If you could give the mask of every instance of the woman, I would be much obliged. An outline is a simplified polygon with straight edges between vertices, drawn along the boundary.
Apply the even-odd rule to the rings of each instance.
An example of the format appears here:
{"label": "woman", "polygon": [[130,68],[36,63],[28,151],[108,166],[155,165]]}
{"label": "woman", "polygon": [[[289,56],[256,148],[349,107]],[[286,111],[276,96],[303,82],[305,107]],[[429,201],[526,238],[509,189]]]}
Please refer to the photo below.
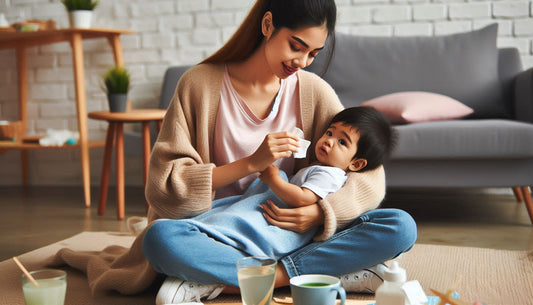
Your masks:
{"label": "woman", "polygon": [[[305,160],[297,162],[291,156],[298,148],[298,137],[289,131],[296,126],[303,130],[306,138],[316,141],[333,115],[343,108],[330,86],[314,74],[302,71],[324,47],[327,37],[333,42],[336,13],[335,0],[258,0],[243,23],[226,45],[202,63],[192,68],[181,78],[168,110],[152,154],[146,194],[150,206],[148,217],[150,221],[162,218],[187,218],[209,210],[213,199],[242,193],[261,170],[274,163],[289,174],[306,165]],[[281,259],[277,269],[276,286],[286,286],[292,276],[308,273],[322,273],[342,276],[346,290],[357,292],[373,292],[382,281],[375,266],[408,250],[416,240],[416,227],[411,217],[403,211],[392,209],[375,210],[384,196],[384,176],[381,168],[362,174],[350,174],[345,186],[336,193],[328,196],[315,205],[291,209],[281,209],[273,205],[264,205],[265,217],[273,225],[301,233],[319,225],[324,230],[315,237],[315,242]],[[189,302],[205,296],[213,298],[223,289],[227,292],[235,292],[237,284],[235,261],[246,254],[208,236],[195,227],[174,221],[157,221],[149,228],[143,238],[143,253],[155,270],[169,276],[161,288],[156,302],[160,304]],[[353,199],[358,202],[359,209],[346,211],[343,207],[353,206]]]}
{"label": "woman", "polygon": [[[299,69],[310,64],[323,47],[327,36],[333,39],[336,11],[334,0],[258,0],[241,26],[227,44],[202,64],[195,66],[180,81],[152,153],[146,196],[150,206],[147,217],[152,221],[161,218],[179,219],[194,216],[210,209],[214,192],[217,199],[242,191],[255,176],[249,174],[259,171],[273,162],[288,174],[309,164],[304,161],[287,158],[297,147],[297,137],[288,131],[296,126],[303,130],[306,138],[316,142],[331,118],[342,106],[331,87],[317,76]],[[382,167],[362,174],[350,174],[343,188],[311,206],[284,210],[273,206],[265,206],[265,217],[271,224],[301,233],[319,225],[322,233],[315,237],[315,242],[281,259],[278,268],[276,283],[277,287],[288,285],[289,278],[300,274],[319,273],[341,276],[344,288],[354,292],[371,292],[382,282],[378,276],[380,263],[407,251],[416,241],[416,226],[412,218],[402,210],[388,209],[374,210],[384,197],[385,187],[384,173]],[[215,242],[217,250],[207,247],[193,230],[189,240],[183,234],[176,241],[161,222],[156,222],[138,236],[130,248],[111,246],[98,253],[76,252],[63,248],[49,261],[49,265],[67,264],[86,273],[92,293],[113,289],[123,294],[136,294],[148,288],[156,279],[158,274],[154,268],[169,276],[158,293],[158,302],[167,302],[163,294],[178,296],[167,303],[187,302],[205,295],[216,296],[224,283],[227,293],[236,282],[235,258],[245,255]],[[243,112],[249,116],[238,122],[234,114]],[[258,125],[270,121],[260,137]],[[354,199],[360,209],[347,210],[342,207],[353,206]],[[175,253],[164,253],[166,247]],[[254,129],[245,124],[257,125]]]}

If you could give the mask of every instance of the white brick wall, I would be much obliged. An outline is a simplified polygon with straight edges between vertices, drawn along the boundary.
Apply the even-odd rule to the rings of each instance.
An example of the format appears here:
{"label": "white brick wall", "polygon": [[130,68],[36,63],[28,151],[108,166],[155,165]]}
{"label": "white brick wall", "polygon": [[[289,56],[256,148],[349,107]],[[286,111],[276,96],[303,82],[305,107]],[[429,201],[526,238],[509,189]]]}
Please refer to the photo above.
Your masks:
{"label": "white brick wall", "polygon": [[[123,36],[124,60],[133,75],[133,86],[130,96],[134,107],[157,107],[164,70],[170,65],[194,64],[213,52],[229,38],[253,4],[254,0],[102,0],[95,11],[94,26],[133,29],[137,34]],[[524,68],[533,68],[533,0],[337,0],[338,12],[338,31],[362,35],[399,36],[418,35],[426,36],[447,34],[477,29],[494,22],[499,23],[498,46],[517,47],[522,57]],[[29,84],[28,131],[34,134],[43,134],[46,128],[77,128],[75,110],[71,51],[67,42],[28,49],[28,80]],[[35,184],[81,184],[79,155],[77,151],[48,150],[30,152],[30,183]],[[105,95],[100,88],[100,75],[114,62],[107,41],[103,40],[84,41],[88,111],[107,109]],[[59,0],[2,0],[0,4],[0,12],[5,14],[9,22],[28,19],[54,19],[60,27],[68,26],[67,14]],[[11,50],[0,50],[0,119],[15,120],[18,116],[16,62],[15,52]],[[20,180],[20,160],[18,150],[0,154],[0,184],[18,184]],[[142,181],[141,156],[129,156],[126,161],[128,184],[140,185]],[[98,185],[101,167],[102,149],[92,149],[91,154],[91,176],[94,186]],[[89,120],[89,135],[91,139],[104,139],[106,123]],[[139,126],[132,125],[128,128],[139,130]]]}
{"label": "white brick wall", "polygon": [[448,6],[443,4],[437,3],[439,4],[431,4],[413,5],[413,23],[420,21],[427,21],[444,20],[447,18],[448,10]]}
{"label": "white brick wall", "polygon": [[501,2],[496,2],[492,3],[493,9],[493,16],[499,18],[506,18],[529,17],[529,8],[531,4],[527,1],[503,1]]}

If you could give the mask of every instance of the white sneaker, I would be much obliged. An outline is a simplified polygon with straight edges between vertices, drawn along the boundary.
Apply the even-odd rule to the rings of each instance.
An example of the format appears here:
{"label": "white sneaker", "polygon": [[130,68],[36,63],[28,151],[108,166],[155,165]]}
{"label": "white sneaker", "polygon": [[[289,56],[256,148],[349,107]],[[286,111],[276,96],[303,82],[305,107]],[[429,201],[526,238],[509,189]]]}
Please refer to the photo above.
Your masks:
{"label": "white sneaker", "polygon": [[359,293],[365,293],[374,294],[377,289],[383,282],[383,276],[387,267],[382,263],[376,265],[369,268],[366,268],[356,272],[344,275],[340,277],[341,282],[341,286],[348,292]]}
{"label": "white sneaker", "polygon": [[224,288],[224,285],[215,284],[209,285],[205,285],[192,282],[188,282],[172,277],[167,277],[163,283],[156,297],[156,305],[173,304],[180,304],[192,302],[200,302],[200,299],[205,297],[209,300],[216,298],[221,293]]}

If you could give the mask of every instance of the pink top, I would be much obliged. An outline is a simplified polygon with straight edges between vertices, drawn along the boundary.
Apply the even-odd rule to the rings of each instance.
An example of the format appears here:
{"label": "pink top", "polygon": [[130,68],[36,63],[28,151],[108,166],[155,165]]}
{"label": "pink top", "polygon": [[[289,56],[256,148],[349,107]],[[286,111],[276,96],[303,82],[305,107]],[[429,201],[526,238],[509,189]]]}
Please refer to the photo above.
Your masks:
{"label": "pink top", "polygon": [[[251,155],[260,145],[267,134],[282,131],[291,131],[296,127],[302,127],[298,86],[298,78],[296,73],[281,81],[281,85],[272,107],[270,114],[264,119],[260,119],[250,110],[245,101],[234,88],[226,67],[221,90],[221,98],[215,123],[214,142],[214,160],[217,167]],[[218,189],[216,193],[216,198],[222,198],[243,193],[251,182],[259,176],[257,172],[241,179],[229,185]],[[293,173],[295,160],[291,157],[277,160],[275,164],[289,175]]]}

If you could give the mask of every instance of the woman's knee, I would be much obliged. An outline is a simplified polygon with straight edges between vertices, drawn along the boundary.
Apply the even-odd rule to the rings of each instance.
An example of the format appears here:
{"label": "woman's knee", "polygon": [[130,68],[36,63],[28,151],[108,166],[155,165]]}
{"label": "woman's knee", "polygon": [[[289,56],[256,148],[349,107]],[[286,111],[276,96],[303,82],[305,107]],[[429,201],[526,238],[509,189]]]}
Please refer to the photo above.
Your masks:
{"label": "woman's knee", "polygon": [[175,242],[175,238],[179,236],[178,231],[182,230],[183,224],[181,222],[170,220],[159,220],[155,222],[147,229],[143,238],[143,242],[142,247],[144,256],[151,262],[161,261],[165,257],[169,255],[169,252],[175,252],[177,247],[181,244]]}
{"label": "woman's knee", "polygon": [[156,255],[159,251],[155,250],[160,247],[160,243],[165,240],[163,227],[165,227],[161,220],[153,222],[146,231],[143,237],[142,247],[144,256],[150,261],[152,260],[154,255]]}
{"label": "woman's knee", "polygon": [[409,250],[414,244],[417,238],[417,226],[415,221],[412,216],[408,213],[402,210],[398,209],[380,209],[381,215],[380,219],[385,222],[388,229],[390,230],[391,234],[395,235],[395,239],[400,247],[402,252]]}

